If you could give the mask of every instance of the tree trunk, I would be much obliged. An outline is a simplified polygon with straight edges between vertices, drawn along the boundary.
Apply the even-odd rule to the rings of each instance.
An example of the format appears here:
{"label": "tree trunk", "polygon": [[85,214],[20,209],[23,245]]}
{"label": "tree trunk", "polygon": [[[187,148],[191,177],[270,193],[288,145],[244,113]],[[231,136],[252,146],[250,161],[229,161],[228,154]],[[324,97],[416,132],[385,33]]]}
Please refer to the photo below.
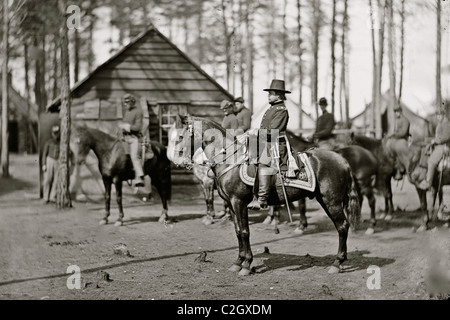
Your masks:
{"label": "tree trunk", "polygon": [[253,114],[253,82],[253,63],[254,65],[253,58],[254,54],[253,53],[253,30],[252,21],[250,15],[250,5],[252,2],[252,0],[246,0],[246,13],[245,18],[246,40],[246,54],[247,76],[247,89],[248,91],[247,96],[248,106],[252,114]]}
{"label": "tree trunk", "polygon": [[58,97],[60,92],[58,90],[58,85],[60,82],[60,74],[58,73],[59,69],[58,67],[59,65],[58,61],[59,37],[55,33],[54,38],[53,63],[54,68],[53,69],[53,81],[52,98],[54,99]]}
{"label": "tree trunk", "polygon": [[315,105],[316,119],[319,117],[318,104],[318,52],[319,48],[320,16],[320,0],[314,0],[313,5],[312,38],[312,52],[313,58],[311,72],[311,105]]}
{"label": "tree trunk", "polygon": [[338,0],[333,0],[332,22],[331,31],[331,66],[332,70],[331,83],[331,111],[334,116],[335,110],[335,80],[336,76],[335,71],[335,52],[336,32],[335,28],[336,22],[336,1]]}
{"label": "tree trunk", "polygon": [[227,20],[225,12],[226,8],[225,4],[225,0],[221,1],[223,27],[224,31],[225,49],[226,74],[227,91],[228,90],[230,90],[231,86],[231,68],[230,49],[230,35],[228,32],[228,27]]}
{"label": "tree trunk", "polygon": [[371,116],[372,114],[371,120],[369,126],[371,133],[376,132],[375,127],[376,129],[376,113],[375,111],[377,103],[377,60],[375,40],[375,31],[376,24],[375,17],[375,13],[373,5],[372,0],[369,0],[370,16],[371,41],[372,49],[372,88],[371,111]]}
{"label": "tree trunk", "polygon": [[379,44],[378,51],[377,80],[376,84],[377,88],[376,92],[377,96],[375,109],[376,117],[376,138],[381,139],[383,135],[382,120],[381,111],[383,99],[382,96],[382,90],[381,86],[382,82],[383,67],[384,45],[384,32],[385,24],[386,0],[382,5],[382,0],[378,0],[378,7],[379,13],[383,7],[383,9],[381,13],[379,33],[379,38],[378,36]]}
{"label": "tree trunk", "polygon": [[74,31],[74,83],[77,83],[79,80],[79,73],[80,69],[79,67],[80,59],[79,55],[80,47],[80,42],[79,33],[77,28],[75,28]]}
{"label": "tree trunk", "polygon": [[203,64],[204,57],[203,56],[203,43],[202,39],[203,27],[203,0],[199,0],[198,3],[198,22],[197,20],[198,28],[198,36],[197,40],[198,52],[198,62],[200,66]]}
{"label": "tree trunk", "polygon": [[[70,182],[69,164],[70,148],[70,136],[71,114],[70,81],[70,72],[68,46],[68,37],[64,19],[62,19],[61,30],[60,28],[61,46],[61,107],[60,111],[61,129],[60,150],[58,171],[57,175],[56,196],[56,202],[59,209],[64,209],[72,206],[71,202],[71,198],[69,190]],[[64,0],[58,0],[59,7],[62,17],[64,17],[66,5]]]}
{"label": "tree trunk", "polygon": [[282,25],[283,30],[282,41],[282,49],[283,51],[281,57],[282,55],[282,79],[286,81],[287,80],[288,80],[286,72],[287,68],[286,67],[287,44],[287,40],[288,34],[286,22],[287,6],[287,0],[283,0],[283,4]]}
{"label": "tree trunk", "polygon": [[443,109],[442,99],[441,92],[441,0],[436,0],[437,4],[436,17],[437,17],[436,38],[436,111]]}
{"label": "tree trunk", "polygon": [[9,103],[8,98],[8,86],[9,82],[8,75],[9,45],[8,41],[9,31],[9,9],[8,0],[3,0],[3,43],[2,47],[3,54],[2,77],[2,121],[1,132],[2,136],[1,153],[2,176],[6,178],[9,177],[9,153],[8,136],[9,138],[8,119],[9,119],[8,114]]}
{"label": "tree trunk", "polygon": [[401,14],[400,12],[401,18],[401,38],[400,59],[400,72],[399,79],[398,98],[398,103],[400,104],[401,102],[403,86],[404,61],[404,57],[405,37],[405,0],[402,0],[401,5]]}
{"label": "tree trunk", "polygon": [[299,61],[298,65],[299,77],[299,126],[302,130],[303,126],[303,113],[302,104],[303,98],[302,94],[303,86],[303,69],[302,56],[303,52],[302,45],[301,31],[302,27],[301,20],[301,0],[297,0],[297,41],[299,52]]}
{"label": "tree trunk", "polygon": [[[349,91],[348,84],[347,67],[347,63],[346,54],[347,56],[346,47],[346,36],[348,29],[348,0],[344,0],[344,8],[342,26],[342,33],[341,42],[342,52],[341,75],[341,91],[340,89],[341,97],[341,111],[342,123],[345,123],[345,126],[348,127],[350,119],[349,118]],[[342,100],[344,100],[343,103],[343,108],[342,105]]]}
{"label": "tree trunk", "polygon": [[394,55],[394,43],[395,39],[394,35],[393,16],[393,0],[388,0],[388,40],[389,62],[389,78],[390,82],[389,99],[389,104],[387,109],[388,115],[388,129],[391,133],[393,129],[394,117],[393,109],[397,102],[396,94],[395,90],[396,84],[395,74]]}

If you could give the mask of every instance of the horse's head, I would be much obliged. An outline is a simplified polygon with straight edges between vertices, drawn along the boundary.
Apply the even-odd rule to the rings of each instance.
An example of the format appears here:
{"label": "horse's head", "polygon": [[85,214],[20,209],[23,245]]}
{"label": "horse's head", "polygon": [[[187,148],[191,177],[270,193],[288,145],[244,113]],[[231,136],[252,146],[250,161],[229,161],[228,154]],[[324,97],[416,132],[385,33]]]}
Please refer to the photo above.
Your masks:
{"label": "horse's head", "polygon": [[178,166],[186,167],[190,167],[192,164],[192,156],[194,152],[194,146],[193,142],[194,136],[192,120],[187,116],[182,116],[178,115],[176,121],[169,130],[168,135],[168,140],[167,155],[169,160]]}
{"label": "horse's head", "polygon": [[85,163],[87,155],[88,155],[91,149],[89,134],[86,127],[80,127],[80,126],[75,128],[74,136],[75,146],[75,154],[76,162],[78,165],[83,164]]}

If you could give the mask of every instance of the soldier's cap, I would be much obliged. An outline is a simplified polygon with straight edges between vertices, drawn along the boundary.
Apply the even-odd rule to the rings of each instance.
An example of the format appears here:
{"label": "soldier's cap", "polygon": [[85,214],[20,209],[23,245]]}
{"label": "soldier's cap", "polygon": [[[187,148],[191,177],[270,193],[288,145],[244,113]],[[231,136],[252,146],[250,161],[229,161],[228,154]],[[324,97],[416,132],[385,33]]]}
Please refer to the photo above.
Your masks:
{"label": "soldier's cap", "polygon": [[322,106],[326,106],[328,105],[327,100],[325,97],[323,97],[319,99],[319,105]]}
{"label": "soldier's cap", "polygon": [[239,98],[234,99],[234,102],[237,102],[244,103],[244,99],[241,97],[237,97]]}
{"label": "soldier's cap", "polygon": [[127,101],[128,100],[134,102],[136,101],[135,97],[133,97],[135,96],[129,93],[125,94],[123,97],[123,101]]}
{"label": "soldier's cap", "polygon": [[263,91],[272,91],[286,93],[292,93],[289,91],[285,90],[285,80],[273,79],[271,83],[270,88],[266,89],[263,89]]}
{"label": "soldier's cap", "polygon": [[223,100],[220,104],[220,109],[225,109],[232,106],[233,105],[231,101],[227,100]]}
{"label": "soldier's cap", "polygon": [[60,131],[60,129],[59,125],[56,125],[52,126],[52,132],[56,132],[55,133]]}

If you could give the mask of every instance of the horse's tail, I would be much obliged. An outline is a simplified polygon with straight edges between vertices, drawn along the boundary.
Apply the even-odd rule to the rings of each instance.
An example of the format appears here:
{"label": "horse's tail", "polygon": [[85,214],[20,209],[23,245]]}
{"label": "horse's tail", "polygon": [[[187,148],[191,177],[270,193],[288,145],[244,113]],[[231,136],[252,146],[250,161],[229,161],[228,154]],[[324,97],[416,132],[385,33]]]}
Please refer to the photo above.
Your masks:
{"label": "horse's tail", "polygon": [[350,168],[348,168],[349,176],[350,178],[348,183],[347,192],[344,201],[344,208],[351,227],[356,230],[360,221],[361,217],[361,210],[357,188],[355,180]]}

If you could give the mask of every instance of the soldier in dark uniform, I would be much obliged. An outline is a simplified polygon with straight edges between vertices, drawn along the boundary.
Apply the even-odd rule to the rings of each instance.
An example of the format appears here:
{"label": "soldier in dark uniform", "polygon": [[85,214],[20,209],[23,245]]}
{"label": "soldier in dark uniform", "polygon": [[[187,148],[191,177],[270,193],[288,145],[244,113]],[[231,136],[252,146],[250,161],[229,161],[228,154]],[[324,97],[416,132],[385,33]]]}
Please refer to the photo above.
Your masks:
{"label": "soldier in dark uniform", "polygon": [[238,120],[239,125],[239,129],[242,129],[244,133],[245,132],[249,130],[251,126],[251,112],[244,104],[244,99],[241,97],[239,97],[234,100],[234,112]]}
{"label": "soldier in dark uniform", "polygon": [[333,132],[332,132],[335,126],[335,122],[333,114],[329,113],[326,108],[328,104],[326,98],[322,97],[319,101],[319,105],[322,111],[322,115],[317,119],[317,122],[315,132],[312,136],[309,137],[309,140],[317,142],[318,147],[324,149],[329,150],[333,150],[336,144],[335,139]]}
{"label": "soldier in dark uniform", "polygon": [[271,166],[272,160],[270,150],[273,146],[272,137],[279,137],[277,142],[278,146],[280,159],[279,158],[281,174],[285,174],[288,168],[287,164],[288,160],[288,155],[286,141],[286,130],[289,118],[289,114],[284,102],[286,99],[285,94],[292,92],[285,90],[285,83],[283,80],[273,79],[269,89],[263,89],[268,92],[268,97],[270,106],[266,111],[262,119],[259,132],[260,146],[263,141],[266,145],[265,149],[267,153],[260,151],[258,162],[258,179],[259,189],[257,195],[257,199],[254,199],[248,206],[249,209],[258,210],[262,208],[267,208],[268,204],[267,202],[271,187],[274,180],[274,175],[278,172]]}
{"label": "soldier in dark uniform", "polygon": [[224,129],[238,129],[239,124],[236,116],[233,112],[233,104],[232,102],[227,100],[223,100],[221,103],[220,107],[223,111],[225,116],[224,117],[221,124]]}

